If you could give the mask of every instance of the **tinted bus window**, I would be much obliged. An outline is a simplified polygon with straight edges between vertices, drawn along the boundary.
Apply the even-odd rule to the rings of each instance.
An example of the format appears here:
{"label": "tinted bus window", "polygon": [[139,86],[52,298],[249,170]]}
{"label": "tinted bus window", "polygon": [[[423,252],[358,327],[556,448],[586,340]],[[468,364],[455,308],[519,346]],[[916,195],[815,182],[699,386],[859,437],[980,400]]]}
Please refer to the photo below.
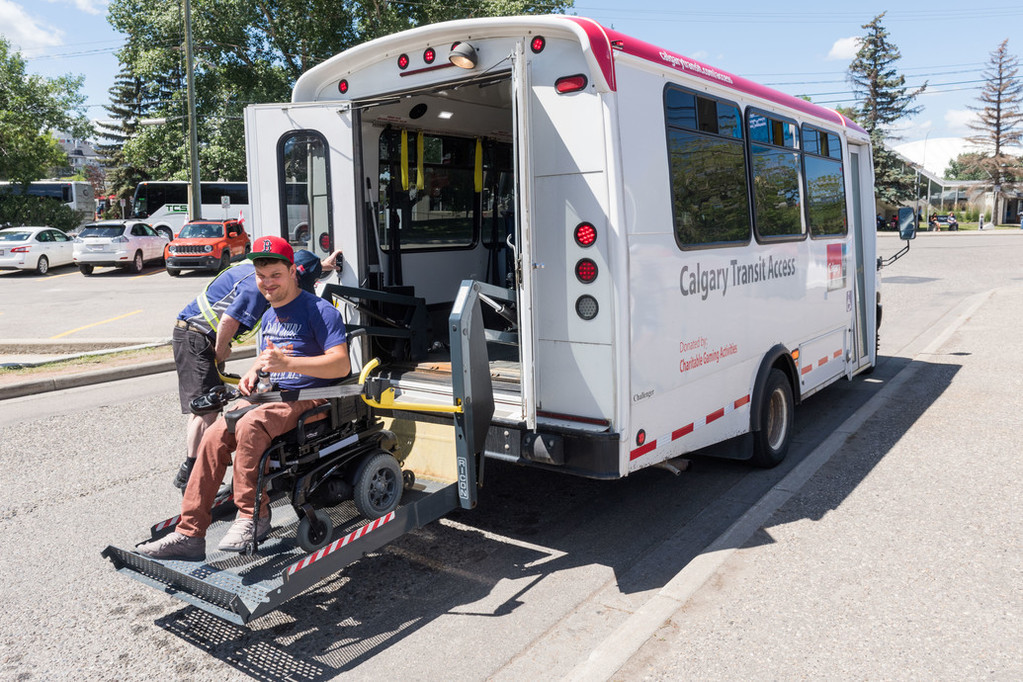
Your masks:
{"label": "tinted bus window", "polygon": [[668,85],[665,101],[675,234],[677,243],[683,248],[711,244],[748,243],[750,230],[747,172],[741,122],[738,106]]}
{"label": "tinted bus window", "polygon": [[747,118],[749,131],[753,182],[753,194],[755,225],[757,235],[764,238],[801,237],[803,232],[800,210],[799,175],[799,152],[795,149],[796,127],[794,123],[751,111]]}
{"label": "tinted bus window", "polygon": [[807,222],[812,237],[822,236],[845,235],[847,228],[843,165],[841,159],[841,149],[840,138],[834,134],[804,124],[802,133],[804,174],[806,186]]}

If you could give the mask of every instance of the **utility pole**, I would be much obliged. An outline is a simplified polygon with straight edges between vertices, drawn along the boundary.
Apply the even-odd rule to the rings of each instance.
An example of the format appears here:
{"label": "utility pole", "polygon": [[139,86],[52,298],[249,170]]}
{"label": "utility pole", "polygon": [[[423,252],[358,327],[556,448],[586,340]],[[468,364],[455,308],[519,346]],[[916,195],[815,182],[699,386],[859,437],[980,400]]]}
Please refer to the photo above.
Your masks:
{"label": "utility pole", "polygon": [[198,156],[198,139],[196,121],[194,86],[192,41],[190,0],[183,0],[184,4],[185,49],[187,96],[189,131],[190,176],[191,191],[190,212],[190,220],[196,220],[201,219],[201,191]]}

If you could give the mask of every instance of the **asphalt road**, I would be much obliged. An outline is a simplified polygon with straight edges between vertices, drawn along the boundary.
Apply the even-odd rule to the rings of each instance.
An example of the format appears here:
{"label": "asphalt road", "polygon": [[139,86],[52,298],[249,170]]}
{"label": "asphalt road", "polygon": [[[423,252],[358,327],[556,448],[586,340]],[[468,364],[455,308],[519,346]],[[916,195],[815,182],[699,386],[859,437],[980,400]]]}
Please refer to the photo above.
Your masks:
{"label": "asphalt road", "polygon": [[[836,384],[797,410],[797,434],[788,460],[778,469],[757,472],[737,463],[698,458],[679,478],[656,468],[616,482],[594,482],[491,463],[478,510],[458,513],[395,542],[248,628],[229,625],[116,573],[98,554],[106,544],[130,545],[144,537],[147,525],[175,513],[180,498],[169,482],[182,455],[184,417],[177,412],[174,376],[165,374],[0,402],[0,537],[4,579],[0,585],[0,673],[4,678],[173,679],[329,679],[344,673],[354,679],[557,679],[572,672],[596,652],[615,648],[612,637],[727,530],[888,384],[978,297],[1018,280],[1023,241],[1018,234],[939,234],[918,237],[909,255],[885,271],[885,316],[881,339],[882,362],[871,377]],[[143,273],[135,294],[93,316],[144,309],[130,318],[163,328],[189,294],[165,274]],[[663,632],[623,669],[660,678],[700,676],[700,669],[651,666],[651,662],[671,661],[686,645]],[[860,447],[909,435],[919,424],[911,419],[888,433],[856,433]],[[855,494],[863,477],[837,480],[830,488],[833,506]],[[140,291],[151,284],[174,300],[170,313],[159,312]],[[743,596],[699,589],[701,600],[724,608]],[[928,375],[928,390],[938,393],[954,379],[954,368]],[[880,240],[882,255],[896,251],[900,243],[887,235]],[[867,617],[850,619],[849,630],[871,630]],[[49,318],[48,298],[37,305],[36,316]],[[707,659],[713,659],[713,642],[707,642]],[[824,676],[843,676],[823,666]],[[815,563],[812,553],[795,559]],[[11,309],[0,308],[2,325]]]}

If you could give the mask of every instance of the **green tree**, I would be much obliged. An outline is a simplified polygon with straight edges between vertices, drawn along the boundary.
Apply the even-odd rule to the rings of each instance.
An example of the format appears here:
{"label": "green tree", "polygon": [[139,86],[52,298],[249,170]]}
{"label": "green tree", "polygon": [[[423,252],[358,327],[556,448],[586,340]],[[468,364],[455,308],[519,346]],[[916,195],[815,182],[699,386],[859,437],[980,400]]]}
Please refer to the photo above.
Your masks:
{"label": "green tree", "polygon": [[50,132],[60,129],[78,138],[88,137],[92,131],[90,123],[84,114],[84,97],[80,92],[84,78],[68,76],[51,79],[26,73],[24,59],[16,52],[12,52],[7,41],[0,37],[0,178],[25,185],[44,176],[49,167],[66,165],[66,156]]}
{"label": "green tree", "polygon": [[883,201],[894,204],[915,198],[915,179],[913,174],[906,172],[904,163],[886,146],[886,142],[901,139],[893,134],[894,123],[920,112],[922,107],[912,105],[915,98],[925,90],[926,84],[912,91],[905,84],[905,76],[898,74],[895,64],[902,56],[896,45],[890,41],[889,34],[881,22],[886,12],[882,12],[869,23],[861,26],[868,31],[861,41],[861,46],[849,67],[849,77],[858,100],[854,118],[870,135],[872,143],[876,194]]}
{"label": "green tree", "polygon": [[1014,191],[1023,179],[1023,166],[1018,159],[1007,152],[1010,148],[1019,146],[1023,132],[1023,84],[1018,77],[1019,67],[1018,58],[1008,53],[1007,38],[990,55],[989,65],[983,73],[985,84],[978,99],[982,105],[968,107],[978,113],[977,121],[968,126],[978,134],[965,138],[983,151],[973,155],[966,170],[985,182],[984,189],[994,192],[994,222],[999,223],[1003,219],[1002,198],[1003,193]]}
{"label": "green tree", "polygon": [[988,177],[982,170],[975,167],[980,156],[978,153],[962,153],[949,161],[949,164],[944,173],[944,178],[951,180],[982,180]]}
{"label": "green tree", "polygon": [[[410,3],[385,0],[192,0],[192,27],[195,62],[194,70],[201,176],[206,179],[240,180],[246,176],[242,111],[250,103],[288,101],[294,83],[303,72],[339,52],[370,39],[423,24],[455,18],[557,12],[571,6],[571,0],[542,3],[525,0],[465,0],[454,5],[431,0]],[[188,179],[187,131],[183,69],[183,33],[182,4],[176,0],[111,0],[108,17],[112,26],[126,35],[127,42],[119,57],[126,72],[144,82],[162,82],[169,88],[149,116],[169,118],[168,125],[138,128],[123,145],[126,160],[156,179]]]}

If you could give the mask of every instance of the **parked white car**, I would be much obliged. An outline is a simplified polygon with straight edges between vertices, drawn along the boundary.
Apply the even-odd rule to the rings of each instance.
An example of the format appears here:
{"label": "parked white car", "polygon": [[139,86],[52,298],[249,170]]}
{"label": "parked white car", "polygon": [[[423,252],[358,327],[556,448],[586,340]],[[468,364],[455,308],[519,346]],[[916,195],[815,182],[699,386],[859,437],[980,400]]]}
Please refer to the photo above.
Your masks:
{"label": "parked white car", "polygon": [[158,233],[149,225],[143,222],[130,220],[113,220],[91,223],[83,226],[74,240],[74,261],[84,275],[91,275],[95,266],[116,266],[134,273],[140,272],[146,262],[163,260],[164,250],[169,241],[167,237]]}
{"label": "parked white car", "polygon": [[65,233],[58,229],[47,227],[19,227],[0,229],[0,270],[11,270],[15,269],[34,270],[41,275],[46,274],[50,267],[68,264],[73,261],[73,242]]}

